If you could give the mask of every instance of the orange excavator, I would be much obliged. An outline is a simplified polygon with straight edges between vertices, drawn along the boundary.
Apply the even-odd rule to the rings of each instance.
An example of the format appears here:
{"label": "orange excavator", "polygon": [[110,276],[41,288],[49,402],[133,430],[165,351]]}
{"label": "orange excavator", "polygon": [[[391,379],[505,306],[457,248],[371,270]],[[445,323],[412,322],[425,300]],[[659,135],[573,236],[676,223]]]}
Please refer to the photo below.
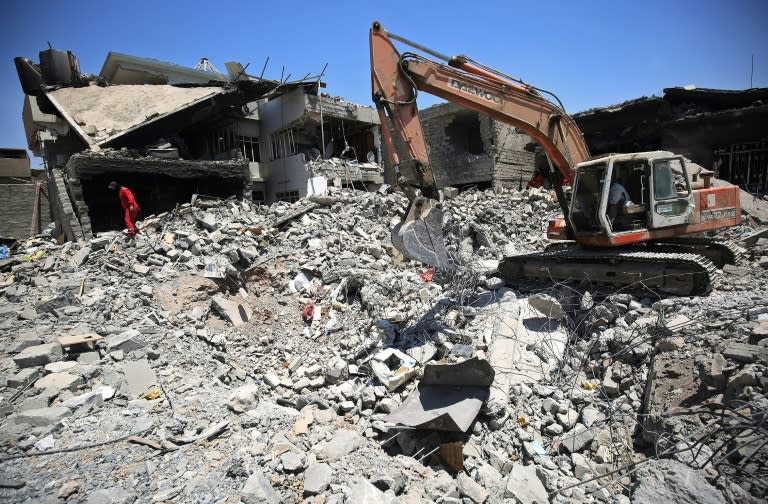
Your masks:
{"label": "orange excavator", "polygon": [[[403,221],[392,230],[392,242],[405,256],[436,267],[454,266],[447,252],[442,231],[443,214],[439,200],[439,184],[432,169],[416,103],[418,91],[427,92],[525,131],[544,149],[550,168],[550,179],[564,216],[549,223],[548,238],[558,240],[542,252],[505,258],[498,267],[506,279],[583,280],[597,284],[635,285],[679,295],[706,294],[718,277],[718,267],[736,261],[738,252],[730,244],[705,237],[704,233],[740,224],[739,188],[728,184],[712,185],[713,172],[689,164],[683,156],[664,151],[617,154],[591,157],[580,129],[553,94],[463,56],[448,57],[383,29],[377,21],[370,29],[370,43],[373,99],[381,120],[383,139],[400,187],[411,200]],[[421,52],[398,52],[394,40]],[[397,140],[406,158],[401,162],[395,145]],[[572,187],[568,198],[563,185]]]}

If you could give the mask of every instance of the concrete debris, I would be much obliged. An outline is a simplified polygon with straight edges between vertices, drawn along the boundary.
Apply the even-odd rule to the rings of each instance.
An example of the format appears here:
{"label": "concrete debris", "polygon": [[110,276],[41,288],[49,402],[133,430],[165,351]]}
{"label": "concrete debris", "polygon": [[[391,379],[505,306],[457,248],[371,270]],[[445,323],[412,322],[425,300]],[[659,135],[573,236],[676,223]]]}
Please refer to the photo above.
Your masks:
{"label": "concrete debris", "polygon": [[236,299],[232,300],[228,300],[222,296],[214,296],[212,299],[212,307],[228,321],[235,326],[240,326],[249,322],[252,315],[252,311],[249,306],[245,303]]}
{"label": "concrete debris", "polygon": [[13,360],[19,368],[23,368],[39,366],[43,366],[56,360],[62,356],[62,351],[61,346],[57,343],[44,344],[26,347],[13,357]]}
{"label": "concrete debris", "polygon": [[339,429],[330,440],[319,445],[316,453],[319,460],[333,460],[341,458],[356,450],[361,444],[362,438],[356,431],[344,429]]}
{"label": "concrete debris", "polygon": [[545,316],[554,320],[561,320],[566,318],[566,313],[558,301],[548,294],[537,294],[528,298],[528,303],[534,308]]}
{"label": "concrete debris", "polygon": [[632,495],[632,502],[642,504],[657,504],[661,502],[672,502],[684,504],[718,504],[726,502],[721,492],[710,484],[701,474],[682,463],[671,460],[653,460],[641,466],[634,476],[638,484]]}
{"label": "concrete debris", "polygon": [[534,465],[525,466],[521,464],[514,464],[510,473],[507,479],[504,497],[512,498],[521,504],[543,504],[549,502],[547,491],[538,477]]}
{"label": "concrete debris", "polygon": [[390,392],[393,391],[412,378],[416,373],[416,360],[404,353],[396,349],[389,348],[374,355],[373,360],[370,362],[373,372],[378,379]]}
{"label": "concrete debris", "polygon": [[270,482],[264,475],[258,467],[245,483],[241,491],[240,500],[245,504],[260,504],[264,503],[271,504],[278,504],[280,500],[278,495],[272,487]]}
{"label": "concrete debris", "polygon": [[[621,502],[643,499],[766,499],[762,475],[768,456],[756,429],[768,408],[765,352],[768,347],[768,271],[757,266],[765,245],[758,236],[737,265],[749,274],[726,273],[707,297],[667,299],[652,291],[616,291],[609,286],[512,282],[499,277],[498,259],[508,252],[525,253],[540,250],[546,241],[543,223],[558,211],[554,197],[544,190],[452,191],[443,203],[448,249],[463,268],[448,275],[404,259],[392,247],[389,233],[408,205],[402,195],[328,187],[326,193],[292,203],[256,205],[246,201],[199,198],[168,213],[145,217],[136,239],[116,232],[101,233],[89,242],[58,243],[37,238],[21,244],[19,253],[40,258],[16,262],[0,272],[0,337],[3,342],[0,418],[4,478],[26,484],[12,490],[11,500],[43,502],[66,498],[86,502],[475,502]],[[685,466],[643,462],[636,474],[623,466],[658,453]],[[71,451],[67,448],[129,437],[144,441]],[[720,418],[743,422],[744,436],[733,438]],[[736,239],[755,231],[747,223],[718,237]],[[97,128],[94,139],[110,134]],[[738,465],[739,479],[727,471]]]}
{"label": "concrete debris", "polygon": [[384,420],[416,428],[446,431],[465,432],[469,427],[490,395],[490,388],[494,380],[494,370],[488,361],[474,358],[455,364],[430,364],[425,367],[423,378],[414,392],[403,403],[402,407],[386,416]]}
{"label": "concrete debris", "polygon": [[470,477],[464,473],[460,473],[457,477],[457,484],[460,495],[470,499],[473,503],[480,504],[484,503],[489,498],[490,494],[489,492]]}
{"label": "concrete debris", "polygon": [[50,407],[26,410],[18,414],[15,418],[16,423],[28,424],[28,425],[41,427],[48,426],[57,422],[62,419],[72,415],[72,411],[68,408],[59,406],[60,407]]}
{"label": "concrete debris", "polygon": [[332,481],[333,472],[328,464],[322,463],[319,463],[310,465],[304,473],[304,481],[303,488],[304,496],[310,496],[322,493]]}

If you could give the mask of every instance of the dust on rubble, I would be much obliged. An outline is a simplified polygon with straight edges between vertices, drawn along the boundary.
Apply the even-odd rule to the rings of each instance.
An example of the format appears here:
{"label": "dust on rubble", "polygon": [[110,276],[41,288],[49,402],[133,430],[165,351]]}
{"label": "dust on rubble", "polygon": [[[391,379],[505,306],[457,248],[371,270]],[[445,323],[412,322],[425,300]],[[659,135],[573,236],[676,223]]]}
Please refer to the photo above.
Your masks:
{"label": "dust on rubble", "polygon": [[[668,297],[643,289],[617,291],[584,283],[508,283],[495,268],[503,256],[540,250],[546,243],[546,222],[559,212],[553,194],[539,190],[466,191],[444,202],[447,248],[462,268],[453,272],[432,271],[397,254],[388,233],[408,203],[401,195],[333,189],[324,197],[266,206],[231,199],[199,207],[187,203],[168,213],[144,219],[137,240],[116,232],[102,233],[87,242],[58,244],[41,236],[26,241],[0,271],[0,337],[2,341],[2,498],[6,501],[65,499],[99,502],[167,501],[328,502],[582,502],[676,501],[683,502],[755,501],[765,497],[768,339],[768,241],[748,223],[718,235],[746,247],[740,263],[723,268],[722,280],[706,298]],[[439,382],[454,369],[472,369],[476,359],[487,360],[494,377],[490,389],[454,373],[450,386]],[[59,336],[88,336],[87,343],[63,349]],[[440,421],[408,417],[421,408],[433,412]],[[387,418],[404,418],[403,424],[431,426],[429,430],[393,424]],[[481,407],[454,409],[465,400]]]}

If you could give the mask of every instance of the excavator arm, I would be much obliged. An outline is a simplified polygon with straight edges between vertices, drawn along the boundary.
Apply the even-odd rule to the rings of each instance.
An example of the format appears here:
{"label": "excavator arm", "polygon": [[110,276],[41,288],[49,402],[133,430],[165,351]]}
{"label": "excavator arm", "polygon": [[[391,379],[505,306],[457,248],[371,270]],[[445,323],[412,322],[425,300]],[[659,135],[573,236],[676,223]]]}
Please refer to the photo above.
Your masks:
{"label": "excavator arm", "polygon": [[[557,105],[541,96],[535,88],[470,62],[466,57],[447,57],[384,30],[376,21],[370,30],[370,40],[373,98],[384,124],[390,124],[416,166],[416,181],[426,184],[437,184],[430,168],[426,145],[418,114],[416,95],[418,91],[423,91],[487,115],[492,118],[523,130],[541,145],[553,164],[568,181],[573,179],[573,166],[589,158],[589,152],[580,130],[571,117]],[[394,46],[393,39],[409,45],[438,58],[445,59],[446,65],[409,52],[401,54]],[[387,148],[394,147],[392,137],[384,132]],[[395,149],[389,149],[396,156],[392,165],[399,164]]]}
{"label": "excavator arm", "polygon": [[[574,176],[574,166],[590,156],[578,126],[562,107],[543,97],[536,88],[461,56],[448,57],[384,30],[378,22],[374,22],[370,31],[372,94],[382,125],[382,135],[399,185],[403,187],[411,202],[404,221],[393,231],[393,243],[404,255],[435,266],[444,266],[448,264],[440,226],[442,214],[436,201],[440,185],[431,166],[416,103],[417,92],[424,91],[523,130],[542,146],[551,164],[570,185]],[[393,39],[446,62],[441,63],[412,52],[401,53],[394,47]],[[563,211],[567,215],[567,203],[558,176],[552,176],[553,184]],[[402,167],[395,143],[400,143],[408,158]],[[414,192],[410,185],[421,189],[423,196]]]}

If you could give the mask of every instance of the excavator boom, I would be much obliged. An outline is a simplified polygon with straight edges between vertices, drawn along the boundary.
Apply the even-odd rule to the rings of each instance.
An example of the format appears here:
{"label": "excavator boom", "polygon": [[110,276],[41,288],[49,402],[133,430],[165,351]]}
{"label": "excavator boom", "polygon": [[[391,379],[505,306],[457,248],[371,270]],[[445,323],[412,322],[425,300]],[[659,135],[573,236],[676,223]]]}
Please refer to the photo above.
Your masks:
{"label": "excavator boom", "polygon": [[[447,266],[447,257],[440,227],[442,215],[438,204],[424,199],[437,199],[440,185],[430,164],[427,148],[415,98],[421,90],[482,113],[525,131],[542,146],[552,164],[569,184],[574,180],[573,166],[589,157],[588,149],[576,124],[558,105],[542,97],[537,89],[460,56],[450,58],[399,36],[387,32],[375,21],[370,31],[370,41],[373,97],[382,125],[382,135],[398,182],[402,187],[414,186],[420,188],[422,195],[406,189],[411,201],[404,220],[393,232],[392,241],[404,255],[434,266]],[[394,39],[444,61],[440,63],[411,52],[401,53],[394,47]],[[561,177],[555,175],[553,182],[563,212],[567,214],[567,203],[560,184]],[[398,142],[405,148],[408,163],[402,167],[396,148]]]}

